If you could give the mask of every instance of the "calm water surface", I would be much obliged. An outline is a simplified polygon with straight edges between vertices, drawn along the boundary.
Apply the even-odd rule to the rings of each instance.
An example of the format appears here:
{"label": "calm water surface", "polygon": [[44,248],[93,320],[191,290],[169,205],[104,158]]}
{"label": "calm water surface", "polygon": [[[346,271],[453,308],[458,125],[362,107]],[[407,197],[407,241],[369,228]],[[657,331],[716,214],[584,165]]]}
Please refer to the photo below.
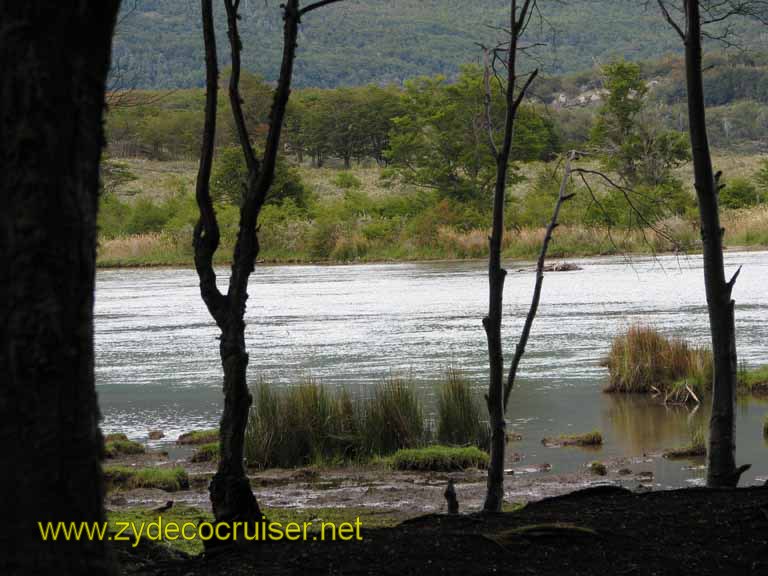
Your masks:
{"label": "calm water surface", "polygon": [[[434,404],[434,380],[450,365],[461,368],[481,391],[486,385],[486,342],[481,320],[487,306],[487,279],[483,262],[344,266],[259,266],[251,279],[246,338],[250,357],[250,378],[287,386],[310,374],[330,386],[343,386],[364,397],[376,382],[391,374],[410,374],[418,383],[429,410]],[[615,397],[600,393],[608,373],[598,364],[615,334],[638,320],[703,345],[709,340],[700,256],[658,258],[599,258],[570,261],[584,268],[579,271],[547,274],[540,308],[508,413],[511,427],[525,438],[509,448],[524,455],[524,463],[550,463],[558,472],[568,472],[593,459],[620,456],[635,457],[688,442],[691,428],[706,421],[706,409],[663,408],[641,397]],[[171,440],[184,430],[216,424],[221,407],[217,330],[201,302],[194,270],[145,269],[100,271],[97,278],[96,317],[97,384],[106,431],[121,430],[140,440],[151,429],[162,429]],[[728,269],[744,266],[735,290],[739,359],[753,366],[768,363],[768,304],[765,299],[768,276],[768,252],[727,254]],[[767,449],[760,433],[768,405],[755,401],[738,405],[737,461],[753,463],[747,482],[768,477]],[[529,304],[534,278],[529,264],[507,261],[504,331],[506,355],[510,358]],[[542,448],[540,441],[545,435],[601,429],[606,444],[599,452]],[[695,483],[704,475],[689,463],[658,461],[648,464],[661,487]],[[220,280],[224,289],[228,270],[221,269]]]}

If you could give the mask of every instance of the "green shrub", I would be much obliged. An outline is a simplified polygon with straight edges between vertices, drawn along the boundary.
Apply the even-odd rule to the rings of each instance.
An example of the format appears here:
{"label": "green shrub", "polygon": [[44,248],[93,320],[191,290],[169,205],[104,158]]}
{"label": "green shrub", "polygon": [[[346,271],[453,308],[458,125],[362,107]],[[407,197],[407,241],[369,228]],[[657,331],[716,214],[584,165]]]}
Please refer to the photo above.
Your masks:
{"label": "green shrub", "polygon": [[362,186],[362,181],[353,174],[349,172],[339,172],[333,179],[333,184],[343,190],[359,190]]}
{"label": "green shrub", "polygon": [[449,369],[438,393],[438,408],[437,439],[441,444],[452,445],[466,445],[473,444],[484,449],[489,449],[490,433],[488,426],[483,422],[481,407],[473,395],[469,381],[457,370]]}
{"label": "green shrub", "polygon": [[189,489],[189,480],[186,472],[182,467],[168,468],[134,468],[122,466],[104,467],[104,477],[108,489],[122,488],[126,489],[145,488],[156,488],[170,492]]}
{"label": "green shrub", "polygon": [[719,200],[721,207],[735,209],[752,207],[764,200],[763,195],[751,181],[743,178],[735,178],[726,182],[724,188],[720,191]]}
{"label": "green shrub", "polygon": [[400,449],[391,458],[393,467],[398,470],[429,471],[458,471],[470,468],[477,468],[484,469],[488,467],[489,457],[487,453],[475,447],[451,447],[438,445],[415,449]]}

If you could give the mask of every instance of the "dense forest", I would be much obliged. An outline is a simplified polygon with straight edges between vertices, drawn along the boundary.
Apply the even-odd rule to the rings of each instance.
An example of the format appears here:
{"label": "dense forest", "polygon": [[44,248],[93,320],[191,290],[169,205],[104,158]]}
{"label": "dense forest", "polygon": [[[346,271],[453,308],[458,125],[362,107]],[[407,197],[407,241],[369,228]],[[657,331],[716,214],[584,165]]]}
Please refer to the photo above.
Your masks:
{"label": "dense forest", "polygon": [[[400,84],[415,76],[442,74],[454,79],[463,63],[480,61],[476,43],[486,40],[491,27],[503,24],[507,7],[504,0],[429,0],[353,0],[310,15],[300,28],[299,57],[296,64],[296,86],[331,87],[367,84]],[[521,55],[525,63],[535,61],[551,74],[569,73],[592,68],[594,64],[622,56],[631,60],[646,60],[681,51],[680,45],[670,36],[656,5],[630,0],[591,0],[576,2],[545,0],[538,7],[547,16],[538,21],[535,14],[526,42],[545,44],[540,49]],[[204,81],[204,67],[198,3],[163,0],[127,0],[123,6],[114,48],[112,83],[139,88],[200,87]],[[243,54],[245,69],[268,78],[275,78],[279,64],[281,23],[276,1],[245,0],[239,8],[242,20],[241,33],[248,50]],[[762,30],[755,23],[731,22],[744,46],[757,47],[765,44]],[[216,5],[217,21],[224,28],[223,7]],[[224,66],[229,60],[225,49],[221,55]],[[220,44],[227,37],[219,33]]]}

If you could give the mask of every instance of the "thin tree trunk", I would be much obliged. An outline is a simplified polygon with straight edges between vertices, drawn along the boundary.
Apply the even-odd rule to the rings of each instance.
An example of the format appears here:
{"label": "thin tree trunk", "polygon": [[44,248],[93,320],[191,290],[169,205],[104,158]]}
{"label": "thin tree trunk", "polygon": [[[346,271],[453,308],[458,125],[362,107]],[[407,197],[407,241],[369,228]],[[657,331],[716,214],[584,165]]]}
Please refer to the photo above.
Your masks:
{"label": "thin tree trunk", "polygon": [[93,318],[99,166],[103,142],[104,99],[118,0],[86,0],[76,3],[29,0],[0,3],[0,193],[0,416],[0,507],[4,516],[0,528],[0,574],[107,574],[111,572],[105,541],[43,542],[36,522],[103,521],[102,438],[98,426],[99,413],[94,383]]}
{"label": "thin tree trunk", "polygon": [[737,373],[737,360],[735,336],[734,303],[731,297],[736,276],[728,283],[725,278],[723,254],[723,230],[720,224],[718,201],[719,179],[714,173],[707,135],[702,63],[702,36],[699,0],[685,0],[687,28],[685,32],[685,51],[690,135],[693,155],[695,185],[699,208],[703,249],[705,285],[714,358],[714,379],[709,441],[707,485],[711,487],[736,486],[745,467],[737,469],[735,463],[735,423],[734,419]]}
{"label": "thin tree trunk", "polygon": [[510,12],[510,42],[507,54],[506,113],[502,149],[497,149],[494,139],[491,117],[491,92],[488,74],[490,65],[486,62],[486,111],[491,147],[495,155],[497,167],[493,201],[492,231],[489,241],[489,309],[483,323],[487,338],[489,361],[489,391],[486,397],[491,431],[490,459],[484,508],[485,512],[501,512],[503,501],[504,464],[506,444],[506,428],[504,404],[503,359],[501,332],[504,283],[507,272],[501,265],[501,255],[504,231],[504,210],[507,181],[517,111],[528,88],[537,74],[531,74],[519,94],[515,94],[516,80],[516,61],[518,41],[527,21],[527,15],[531,4],[530,0],[524,2],[518,19],[516,0],[512,0]]}

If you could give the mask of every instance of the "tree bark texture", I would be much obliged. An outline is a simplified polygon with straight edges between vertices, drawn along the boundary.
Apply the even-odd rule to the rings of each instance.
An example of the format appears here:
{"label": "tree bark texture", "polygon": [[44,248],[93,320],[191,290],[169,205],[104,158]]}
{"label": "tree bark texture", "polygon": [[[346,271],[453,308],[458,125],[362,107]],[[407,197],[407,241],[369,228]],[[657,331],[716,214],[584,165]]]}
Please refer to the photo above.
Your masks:
{"label": "tree bark texture", "polygon": [[104,519],[101,461],[103,441],[98,425],[99,413],[94,383],[93,323],[99,166],[103,142],[104,95],[119,0],[75,0],[64,2],[28,0],[0,2],[0,249],[0,443],[0,507],[4,515],[0,527],[0,574],[105,574],[111,572],[105,541],[43,542],[36,522],[81,521],[98,522]]}
{"label": "tree bark texture", "polygon": [[695,187],[698,200],[703,248],[704,276],[714,359],[714,376],[709,441],[707,483],[709,487],[735,487],[744,468],[737,470],[735,463],[735,404],[737,373],[737,359],[735,335],[734,302],[731,297],[736,275],[729,283],[725,278],[723,251],[723,236],[725,231],[721,228],[718,203],[719,177],[714,173],[707,133],[702,64],[702,36],[699,0],[684,0],[686,17],[685,53],[690,135],[693,156]]}

